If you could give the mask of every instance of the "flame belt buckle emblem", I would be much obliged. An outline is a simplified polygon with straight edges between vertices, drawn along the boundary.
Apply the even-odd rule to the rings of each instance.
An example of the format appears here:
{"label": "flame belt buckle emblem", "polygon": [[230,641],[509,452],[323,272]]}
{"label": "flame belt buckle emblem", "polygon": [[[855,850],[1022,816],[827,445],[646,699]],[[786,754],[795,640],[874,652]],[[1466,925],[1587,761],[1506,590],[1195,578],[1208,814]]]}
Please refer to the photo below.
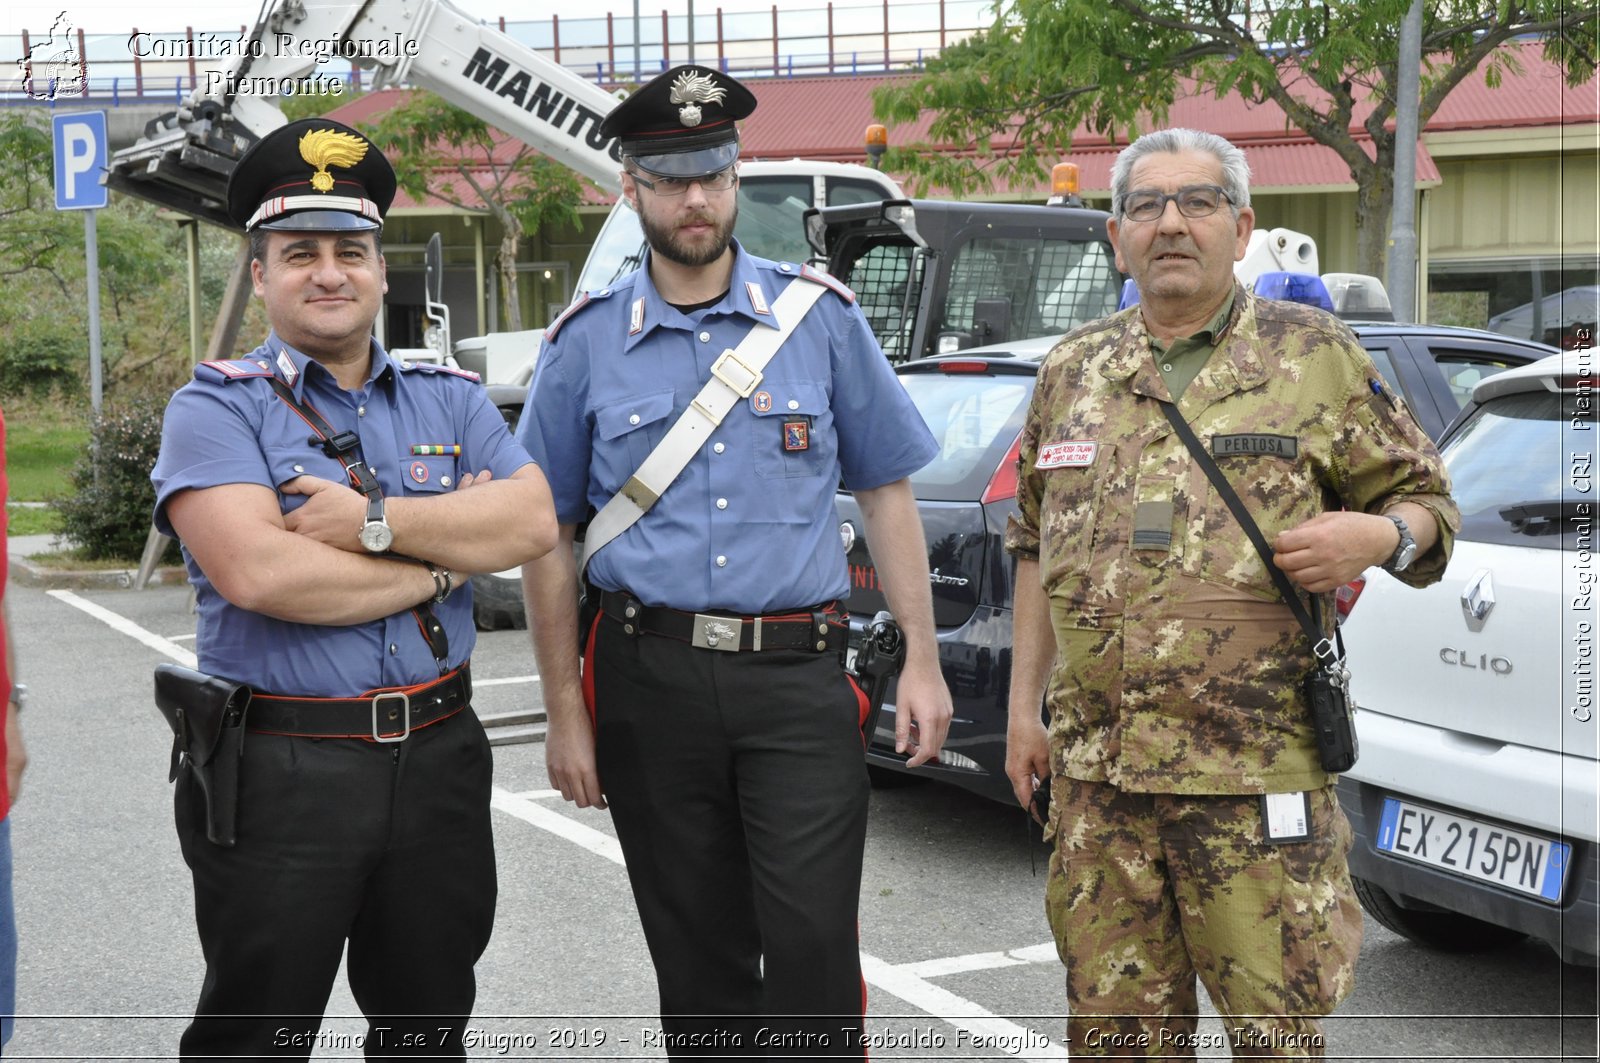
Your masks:
{"label": "flame belt buckle emblem", "polygon": [[731,652],[737,652],[739,648],[739,628],[737,623],[726,618],[696,613],[691,644],[696,647]]}

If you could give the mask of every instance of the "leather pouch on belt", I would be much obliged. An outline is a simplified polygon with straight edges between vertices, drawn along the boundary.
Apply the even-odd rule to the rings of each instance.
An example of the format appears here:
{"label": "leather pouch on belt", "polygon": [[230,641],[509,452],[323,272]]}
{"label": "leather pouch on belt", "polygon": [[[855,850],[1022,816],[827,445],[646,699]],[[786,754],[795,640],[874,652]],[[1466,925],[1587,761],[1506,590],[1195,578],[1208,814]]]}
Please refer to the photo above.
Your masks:
{"label": "leather pouch on belt", "polygon": [[158,708],[175,734],[170,780],[175,779],[180,766],[186,763],[205,798],[207,840],[223,847],[234,846],[239,775],[246,713],[252,692],[247,685],[225,680],[172,664],[161,664],[155,668],[155,699]]}

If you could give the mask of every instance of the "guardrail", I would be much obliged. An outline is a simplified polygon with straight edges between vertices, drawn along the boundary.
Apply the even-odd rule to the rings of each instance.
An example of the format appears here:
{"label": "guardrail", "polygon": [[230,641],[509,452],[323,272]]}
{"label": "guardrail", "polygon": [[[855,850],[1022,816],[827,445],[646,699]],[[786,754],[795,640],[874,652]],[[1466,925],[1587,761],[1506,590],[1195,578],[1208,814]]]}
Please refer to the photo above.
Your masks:
{"label": "guardrail", "polygon": [[[608,14],[597,18],[526,21],[492,20],[502,32],[586,78],[605,85],[642,81],[679,62],[697,61],[742,77],[794,77],[825,74],[859,74],[918,68],[930,56],[992,23],[993,0],[881,0],[871,4],[782,10],[775,4],[767,11],[697,14],[692,23],[684,14],[635,19]],[[0,35],[0,55],[18,55],[17,75],[0,85],[0,105],[93,104],[112,107],[180,101],[211,75],[228,69],[248,28],[225,31],[144,32],[132,27],[127,34],[90,32],[58,22],[45,34]],[[347,92],[359,92],[371,84],[359,67],[322,65],[315,72],[323,78],[340,78]]]}

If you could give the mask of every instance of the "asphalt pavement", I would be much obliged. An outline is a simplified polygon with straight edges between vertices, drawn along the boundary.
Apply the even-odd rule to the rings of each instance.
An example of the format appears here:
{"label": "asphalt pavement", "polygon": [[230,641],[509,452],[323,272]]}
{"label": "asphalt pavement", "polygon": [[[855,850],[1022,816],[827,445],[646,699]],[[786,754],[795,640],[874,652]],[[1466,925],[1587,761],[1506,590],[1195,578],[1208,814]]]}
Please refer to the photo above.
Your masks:
{"label": "asphalt pavement", "polygon": [[[20,946],[18,1032],[4,1054],[9,1059],[169,1059],[198,992],[203,966],[193,929],[191,885],[173,834],[167,769],[170,735],[152,707],[152,666],[193,652],[194,623],[187,588],[177,581],[134,592],[112,582],[62,587],[14,580],[7,594],[22,676],[34,692],[24,723],[31,763],[13,819]],[[936,784],[874,791],[862,893],[861,933],[874,1059],[1062,1059],[1063,979],[1043,917],[1044,849],[1028,840],[1021,812]],[[573,808],[550,790],[539,743],[496,747],[495,823],[500,894],[494,937],[480,965],[473,1059],[660,1059],[655,982],[607,813]],[[1329,1058],[1356,1060],[1539,1060],[1596,1058],[1595,971],[1562,966],[1543,946],[1527,944],[1489,955],[1448,955],[1422,950],[1368,922],[1355,993],[1327,1024]],[[538,683],[525,631],[482,634],[473,661],[479,715],[539,707]],[[365,1025],[341,980],[313,1058],[359,1058]],[[1226,1059],[1219,1020],[1203,1019],[1201,1059]],[[12,551],[44,548],[16,540]]]}

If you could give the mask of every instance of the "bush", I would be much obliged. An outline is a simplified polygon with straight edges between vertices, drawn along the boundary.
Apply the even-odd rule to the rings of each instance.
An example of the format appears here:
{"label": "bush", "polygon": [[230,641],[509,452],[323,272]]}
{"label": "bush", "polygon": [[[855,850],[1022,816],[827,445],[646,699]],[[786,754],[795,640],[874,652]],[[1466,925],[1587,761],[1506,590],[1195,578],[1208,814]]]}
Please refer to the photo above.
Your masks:
{"label": "bush", "polygon": [[0,394],[42,396],[53,390],[76,390],[79,385],[77,370],[86,349],[86,341],[81,329],[65,323],[31,316],[7,323],[8,340],[0,354]]}
{"label": "bush", "polygon": [[142,398],[103,408],[100,417],[91,419],[91,445],[69,474],[76,494],[51,503],[62,516],[63,534],[81,549],[90,560],[131,560],[140,558],[151,526],[155,494],[149,475],[159,453],[164,403]]}

